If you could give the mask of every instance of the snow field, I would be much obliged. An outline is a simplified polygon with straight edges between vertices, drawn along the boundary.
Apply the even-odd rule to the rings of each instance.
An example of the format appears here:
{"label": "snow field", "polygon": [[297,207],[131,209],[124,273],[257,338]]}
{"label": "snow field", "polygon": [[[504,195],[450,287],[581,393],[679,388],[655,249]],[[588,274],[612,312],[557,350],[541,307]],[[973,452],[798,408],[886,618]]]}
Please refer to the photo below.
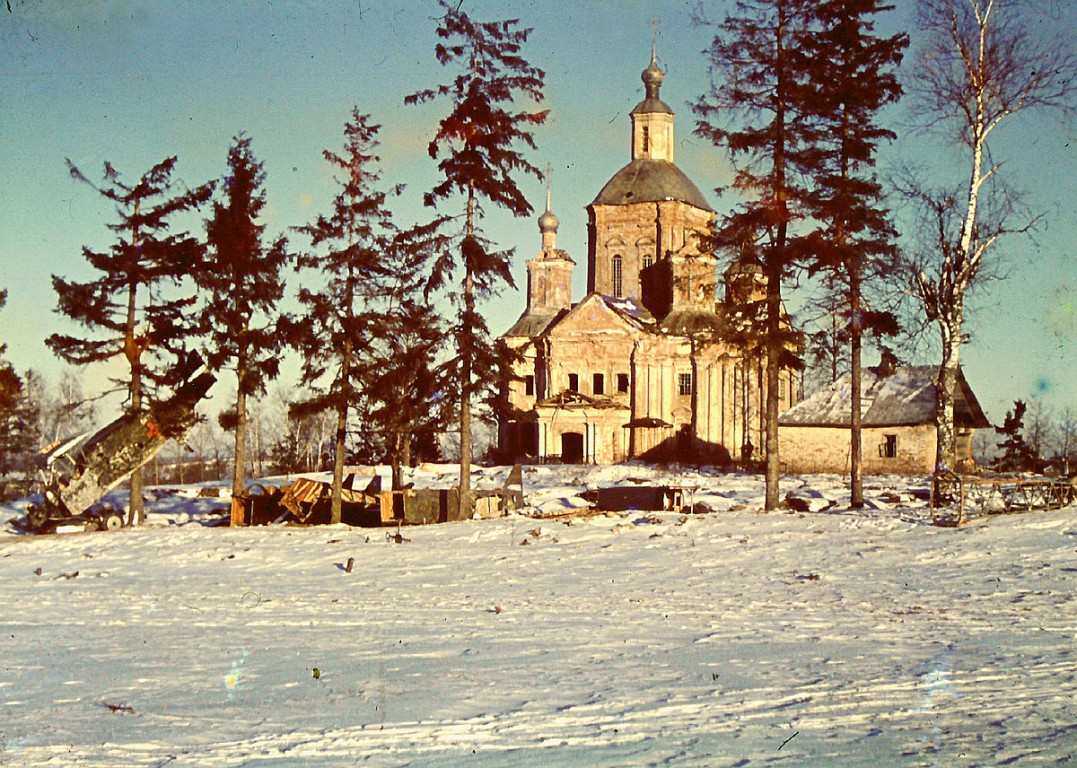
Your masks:
{"label": "snow field", "polygon": [[[839,477],[790,478],[783,485],[818,511],[760,514],[761,480],[688,471],[670,478],[649,467],[543,468],[524,474],[528,501],[547,515],[573,508],[584,487],[658,479],[701,486],[695,497],[717,511],[701,515],[639,514],[537,519],[520,516],[404,529],[408,543],[391,543],[382,529],[272,527],[239,529],[203,527],[212,506],[190,494],[159,495],[146,529],[36,537],[0,534],[0,765],[35,766],[762,766],[898,766],[1077,765],[1077,521],[1072,510],[995,517],[958,530],[931,527],[916,485],[901,479],[868,480],[872,510],[849,512]],[[427,468],[416,480],[435,483],[450,470]]]}

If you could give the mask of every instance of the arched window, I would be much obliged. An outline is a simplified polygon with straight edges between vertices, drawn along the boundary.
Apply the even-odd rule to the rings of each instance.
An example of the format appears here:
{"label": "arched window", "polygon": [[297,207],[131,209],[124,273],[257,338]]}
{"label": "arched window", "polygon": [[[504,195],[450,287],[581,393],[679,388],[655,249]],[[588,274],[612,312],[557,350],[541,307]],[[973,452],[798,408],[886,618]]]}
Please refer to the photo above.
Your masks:
{"label": "arched window", "polygon": [[623,289],[623,260],[621,255],[615,255],[612,260],[612,279],[613,295],[618,298],[622,297]]}

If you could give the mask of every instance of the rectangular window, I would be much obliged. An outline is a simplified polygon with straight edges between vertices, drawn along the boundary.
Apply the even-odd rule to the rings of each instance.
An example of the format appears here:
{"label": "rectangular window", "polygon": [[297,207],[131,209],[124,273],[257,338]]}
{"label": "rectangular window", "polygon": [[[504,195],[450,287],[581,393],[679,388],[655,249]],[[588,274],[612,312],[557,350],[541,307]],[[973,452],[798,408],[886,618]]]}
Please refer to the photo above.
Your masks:
{"label": "rectangular window", "polygon": [[884,435],[885,442],[879,445],[879,455],[883,458],[895,458],[897,455],[897,435]]}
{"label": "rectangular window", "polygon": [[617,373],[617,392],[624,394],[629,392],[629,375],[625,373]]}
{"label": "rectangular window", "polygon": [[692,391],[692,373],[680,373],[678,376],[678,394],[682,396],[691,395]]}
{"label": "rectangular window", "polygon": [[600,373],[595,373],[593,376],[593,383],[592,394],[597,395],[604,395],[604,375]]}
{"label": "rectangular window", "polygon": [[645,153],[649,152],[649,126],[642,126],[642,152]]}
{"label": "rectangular window", "polygon": [[779,400],[785,401],[786,397],[786,382],[784,378],[779,378]]}
{"label": "rectangular window", "polygon": [[578,374],[568,374],[568,388],[570,391],[579,392],[579,378]]}
{"label": "rectangular window", "polygon": [[622,297],[623,291],[623,261],[622,256],[618,255],[613,257],[612,264],[612,284],[614,297],[618,298]]}
{"label": "rectangular window", "polygon": [[525,395],[530,396],[534,396],[535,392],[535,379],[534,375],[527,375],[525,378]]}

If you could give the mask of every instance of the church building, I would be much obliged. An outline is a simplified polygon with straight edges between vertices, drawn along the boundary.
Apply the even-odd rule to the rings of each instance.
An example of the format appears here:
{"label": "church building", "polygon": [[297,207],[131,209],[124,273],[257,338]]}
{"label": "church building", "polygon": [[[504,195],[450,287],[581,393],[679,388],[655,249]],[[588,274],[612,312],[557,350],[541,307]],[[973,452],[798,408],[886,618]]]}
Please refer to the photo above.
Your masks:
{"label": "church building", "polygon": [[[574,259],[555,244],[559,223],[548,205],[538,220],[542,250],[527,263],[527,306],[518,321],[500,338],[521,355],[499,416],[499,452],[504,459],[577,463],[616,463],[630,458],[687,460],[718,463],[763,457],[765,358],[736,344],[741,323],[736,307],[762,299],[766,290],[759,266],[735,263],[718,278],[717,259],[704,240],[713,230],[717,216],[697,187],[674,162],[674,112],[659,97],[664,74],[653,59],[642,74],[646,97],[631,111],[631,161],[612,176],[588,207],[587,295],[575,305],[570,298]],[[795,403],[797,381],[794,371],[781,371],[780,411]]]}

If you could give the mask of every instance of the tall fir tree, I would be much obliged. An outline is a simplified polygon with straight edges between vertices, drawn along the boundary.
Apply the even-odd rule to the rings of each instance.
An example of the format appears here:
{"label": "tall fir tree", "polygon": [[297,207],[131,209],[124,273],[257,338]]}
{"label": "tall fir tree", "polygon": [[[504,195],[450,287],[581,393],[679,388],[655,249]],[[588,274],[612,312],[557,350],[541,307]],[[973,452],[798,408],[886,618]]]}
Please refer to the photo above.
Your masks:
{"label": "tall fir tree", "polygon": [[818,156],[812,188],[806,199],[806,210],[820,226],[804,243],[810,252],[808,273],[822,272],[832,295],[827,300],[844,311],[850,374],[850,461],[851,507],[863,507],[862,380],[862,346],[865,335],[893,336],[898,330],[894,313],[870,307],[867,293],[898,272],[896,235],[883,202],[883,188],[874,173],[879,144],[896,136],[878,123],[881,109],[896,102],[903,91],[894,72],[909,41],[904,33],[882,38],[875,34],[876,17],[894,7],[879,0],[825,0],[814,9],[820,32],[808,37],[809,76],[816,97],[808,103],[815,110]]}
{"label": "tall fir tree", "polygon": [[[129,376],[122,384],[127,391],[127,414],[140,416],[153,398],[152,384],[173,384],[173,366],[165,365],[169,357],[181,354],[188,337],[196,330],[188,315],[195,298],[173,291],[196,266],[203,252],[203,243],[185,232],[171,232],[173,216],[199,207],[212,196],[212,182],[176,193],[172,177],[178,158],[172,156],[153,166],[133,183],[127,183],[110,163],[105,162],[102,184],[93,183],[68,159],[69,174],[115,204],[118,220],[107,227],[117,235],[117,242],[104,252],[83,248],[84,257],[101,276],[89,282],[72,282],[55,275],[51,279],[58,298],[58,311],[86,328],[88,338],[55,333],[45,341],[53,352],[68,362],[82,365],[122,356],[128,364]],[[144,518],[141,469],[131,474],[128,524],[140,524]]]}
{"label": "tall fir tree", "polygon": [[410,464],[416,444],[442,430],[446,421],[446,383],[436,363],[444,344],[444,330],[439,317],[424,295],[420,284],[408,278],[409,270],[403,269],[395,280],[396,287],[388,291],[377,334],[361,364],[361,375],[367,407],[366,415],[372,424],[377,424],[384,436],[385,450],[391,467],[394,490],[401,488],[403,481],[402,468]]}
{"label": "tall fir tree", "polygon": [[[430,156],[437,161],[441,179],[425,196],[425,203],[431,207],[462,198],[464,226],[455,249],[444,251],[434,262],[430,288],[437,289],[455,283],[459,308],[449,331],[454,347],[448,367],[459,397],[460,448],[459,514],[469,515],[473,505],[470,487],[472,440],[472,402],[479,395],[495,399],[499,384],[509,373],[507,350],[495,344],[483,317],[477,312],[478,301],[513,283],[509,264],[514,250],[495,251],[481,234],[482,200],[520,217],[532,214],[532,208],[518,186],[517,175],[541,178],[541,172],[521,153],[521,148],[536,149],[532,130],[545,122],[549,111],[516,107],[518,101],[542,103],[545,72],[527,62],[521,52],[532,30],[519,27],[519,20],[476,22],[460,9],[461,3],[443,0],[435,53],[439,63],[456,71],[450,82],[406,96],[405,104],[421,104],[443,98],[451,105],[428,148]],[[452,219],[444,215],[441,221],[447,225]]]}
{"label": "tall fir tree", "polygon": [[692,107],[697,117],[696,134],[727,150],[737,166],[733,187],[747,199],[720,223],[715,244],[737,254],[740,261],[757,259],[766,281],[766,295],[758,334],[766,353],[765,418],[766,510],[776,509],[779,502],[779,374],[783,367],[800,366],[795,351],[800,343],[784,316],[782,287],[802,258],[794,222],[803,215],[806,177],[817,166],[816,133],[812,116],[813,85],[806,53],[814,32],[813,3],[806,0],[738,0],[734,14],[724,18],[707,53],[711,77],[710,89]]}
{"label": "tall fir tree", "polygon": [[228,422],[234,433],[234,466],[232,492],[237,496],[243,492],[246,472],[246,454],[247,400],[265,391],[266,384],[277,377],[283,343],[278,327],[280,312],[278,306],[284,294],[284,269],[291,259],[285,237],[279,237],[270,243],[264,242],[265,228],[261,218],[266,202],[264,187],[266,174],[252,152],[250,137],[241,134],[233,139],[227,158],[228,172],[222,181],[220,198],[213,202],[211,218],[206,221],[207,249],[205,258],[194,276],[204,297],[200,318],[208,340],[209,363],[215,370],[231,367],[236,375],[236,399],[233,413]]}
{"label": "tall fir tree", "polygon": [[333,167],[338,188],[330,214],[321,216],[300,230],[310,237],[313,251],[300,257],[299,266],[316,271],[326,281],[319,288],[302,287],[298,298],[307,310],[307,318],[293,330],[294,343],[304,356],[301,383],[316,394],[293,409],[295,416],[328,411],[335,417],[334,435],[331,521],[340,522],[343,472],[346,456],[349,417],[365,395],[363,359],[369,359],[375,340],[391,333],[383,299],[386,284],[396,267],[390,258],[400,234],[387,203],[390,196],[398,195],[402,187],[381,188],[377,136],[381,127],[371,122],[371,117],[354,108],[344,131],[344,148],[340,154],[325,150],[322,155]]}

